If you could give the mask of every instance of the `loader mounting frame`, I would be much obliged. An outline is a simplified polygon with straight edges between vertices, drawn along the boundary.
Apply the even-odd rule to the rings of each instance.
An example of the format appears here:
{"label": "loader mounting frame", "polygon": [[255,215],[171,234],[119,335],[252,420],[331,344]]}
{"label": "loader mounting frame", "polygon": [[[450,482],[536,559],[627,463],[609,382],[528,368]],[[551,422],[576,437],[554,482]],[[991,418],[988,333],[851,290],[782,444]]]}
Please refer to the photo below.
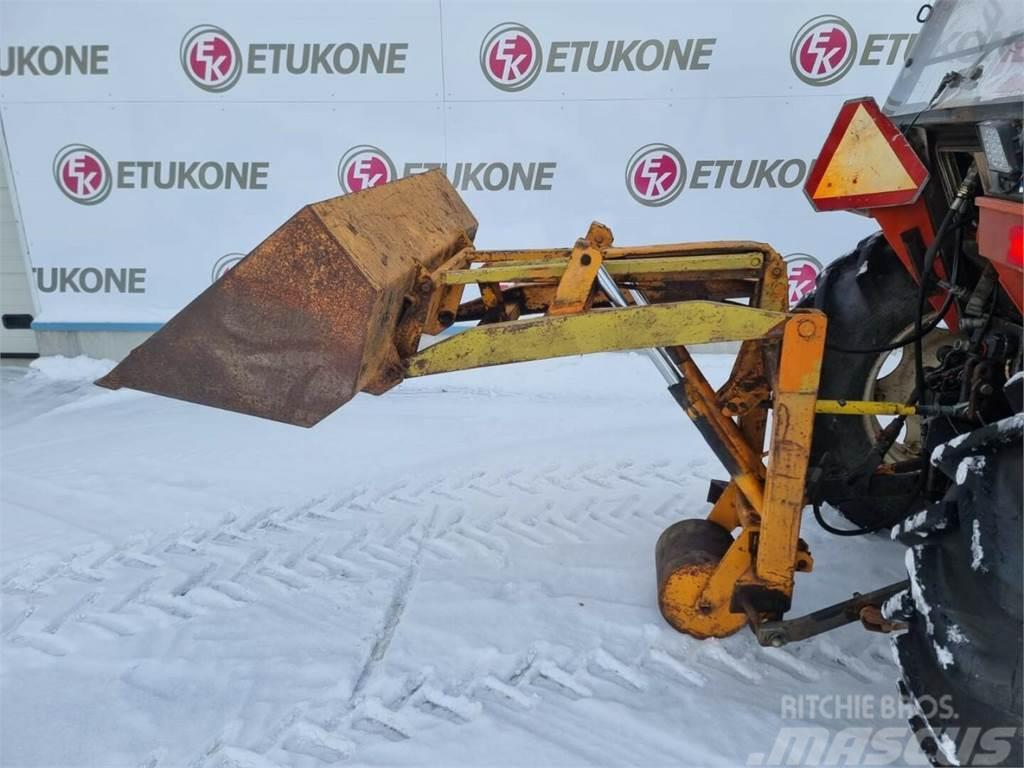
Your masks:
{"label": "loader mounting frame", "polygon": [[[814,560],[800,534],[815,409],[832,413],[897,412],[906,405],[816,401],[827,319],[819,310],[789,310],[786,264],[768,244],[742,241],[615,247],[610,229],[596,222],[571,248],[532,250],[477,250],[473,244],[478,222],[439,169],[305,206],[96,383],[111,388],[127,387],[306,427],[313,426],[359,393],[383,394],[406,378],[507,363],[617,350],[648,350],[675,401],[693,422],[730,477],[705,520],[684,519],[664,531],[655,548],[659,607],[670,625],[698,637],[730,635],[749,622],[755,627],[779,620],[790,607],[795,573],[811,571]],[[703,375],[687,346],[739,341],[739,349],[729,379],[717,391]],[[477,324],[421,350],[422,336],[435,336],[458,321]],[[463,299],[468,285],[479,288],[479,298]]]}
{"label": "loader mounting frame", "polygon": [[[695,541],[683,539],[667,549],[659,546],[658,579],[659,605],[664,616],[675,628],[698,637],[727,636],[747,624],[778,619],[790,606],[795,571],[811,571],[814,559],[799,534],[826,321],[819,311],[789,311],[787,273],[782,257],[767,245],[751,242],[694,243],[630,248],[613,248],[611,230],[596,222],[571,249],[499,251],[476,250],[467,238],[436,270],[421,272],[398,327],[396,342],[405,363],[403,378],[502,364],[605,351],[665,348],[683,379],[669,390],[730,474],[730,481],[707,517],[708,522],[735,536],[725,552],[698,559],[676,556],[693,550]],[[717,392],[712,388],[687,350],[687,345],[741,341],[731,376]],[[618,283],[650,298],[651,303],[614,308],[596,278],[602,266]],[[420,334],[435,334],[457,321],[478,321],[478,325],[419,351]],[[766,464],[762,459],[769,407],[774,413]],[[462,302],[466,285],[479,286],[480,299]]]}

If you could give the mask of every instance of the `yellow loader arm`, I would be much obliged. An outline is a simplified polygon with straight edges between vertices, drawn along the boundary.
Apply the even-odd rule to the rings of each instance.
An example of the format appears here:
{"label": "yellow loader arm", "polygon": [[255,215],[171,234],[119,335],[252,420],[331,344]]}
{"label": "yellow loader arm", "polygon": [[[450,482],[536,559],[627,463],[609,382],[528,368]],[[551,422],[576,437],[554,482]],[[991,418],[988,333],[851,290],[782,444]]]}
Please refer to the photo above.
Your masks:
{"label": "yellow loader arm", "polygon": [[[664,617],[677,629],[699,637],[728,635],[745,625],[777,621],[790,606],[795,571],[811,571],[812,558],[799,534],[826,319],[819,311],[789,311],[786,267],[778,252],[754,241],[614,247],[610,229],[596,222],[570,249],[479,251],[473,245],[477,222],[442,172],[436,171],[306,206],[97,383],[110,388],[127,387],[303,426],[313,425],[362,391],[379,395],[409,377],[508,363],[613,350],[648,350],[674,396],[731,476],[706,520],[684,520],[665,530],[656,548],[659,604]],[[687,351],[687,345],[729,341],[742,342],[729,380],[715,392]],[[458,321],[475,321],[477,325],[420,351],[421,334],[436,334]],[[463,302],[465,286],[478,285],[480,298]],[[769,408],[774,412],[771,435],[764,441]]]}

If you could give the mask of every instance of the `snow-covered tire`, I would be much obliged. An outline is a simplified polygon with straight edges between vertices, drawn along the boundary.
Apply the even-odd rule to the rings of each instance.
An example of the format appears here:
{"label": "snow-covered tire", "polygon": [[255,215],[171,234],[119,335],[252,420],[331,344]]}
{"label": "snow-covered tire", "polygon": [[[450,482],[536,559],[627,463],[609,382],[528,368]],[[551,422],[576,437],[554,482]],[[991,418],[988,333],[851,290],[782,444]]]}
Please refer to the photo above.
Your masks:
{"label": "snow-covered tire", "polygon": [[1022,765],[1022,665],[1024,628],[1022,574],[1022,439],[1024,417],[1020,414],[939,447],[935,462],[954,483],[944,499],[908,521],[900,528],[900,540],[910,546],[906,559],[912,588],[889,602],[884,611],[890,618],[906,620],[908,628],[893,640],[902,676],[901,691],[919,713],[910,721],[926,751],[936,765]]}
{"label": "snow-covered tire", "polygon": [[[882,235],[877,233],[861,241],[853,251],[834,262],[819,279],[815,293],[804,299],[800,306],[812,306],[825,312],[828,319],[827,337],[829,344],[851,349],[877,348],[894,342],[913,325],[916,316],[917,286]],[[821,499],[837,507],[847,519],[864,528],[892,525],[908,512],[918,492],[918,471],[881,477],[869,487],[848,485],[847,481],[861,468],[877,441],[862,419],[850,416],[821,414],[816,417],[811,455],[811,467],[820,467],[824,473]],[[886,354],[854,354],[827,348],[823,357],[819,387],[819,398],[857,400],[864,399],[866,388],[878,371],[881,358]]]}

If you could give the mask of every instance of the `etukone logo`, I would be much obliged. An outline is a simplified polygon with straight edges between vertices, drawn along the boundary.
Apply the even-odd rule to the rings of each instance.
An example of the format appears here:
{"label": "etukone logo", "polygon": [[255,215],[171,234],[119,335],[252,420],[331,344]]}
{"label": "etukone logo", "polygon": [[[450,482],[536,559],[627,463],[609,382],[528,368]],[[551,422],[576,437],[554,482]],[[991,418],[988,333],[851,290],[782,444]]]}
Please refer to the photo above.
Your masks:
{"label": "etukone logo", "polygon": [[798,158],[758,159],[700,159],[688,164],[676,148],[668,144],[654,143],[642,146],[631,155],[626,164],[625,183],[629,194],[640,204],[654,207],[666,205],[676,199],[683,190],[784,188],[792,188],[801,184],[813,162]]}
{"label": "etukone logo", "polygon": [[692,38],[593,40],[560,40],[543,47],[538,36],[527,26],[514,22],[502,22],[483,35],[479,55],[480,67],[487,81],[496,88],[508,92],[520,91],[532,85],[543,71],[545,75],[586,72],[595,73],[626,71],[644,73],[659,70],[708,70],[717,38]]}
{"label": "etukone logo", "polygon": [[634,153],[627,163],[626,170],[626,185],[629,192],[637,202],[649,206],[661,206],[669,203],[679,195],[685,185],[686,175],[686,166],[681,154],[674,148],[666,144],[655,143],[643,146]]}
{"label": "etukone logo", "polygon": [[538,39],[530,29],[518,23],[506,22],[496,26],[485,35],[480,50],[480,64],[486,78],[497,88],[507,91],[518,91],[530,86],[540,73],[542,62],[541,46]]}
{"label": "etukone logo", "polygon": [[188,29],[181,41],[179,55],[182,68],[191,82],[201,89],[214,93],[226,92],[238,83],[244,70],[247,77],[254,75],[329,75],[404,74],[409,44],[404,42],[361,43],[345,42],[258,42],[241,45],[223,28],[208,23]]}
{"label": "etukone logo", "polygon": [[382,149],[371,144],[359,144],[346,151],[338,163],[338,183],[345,192],[355,192],[419,173],[423,173],[439,168],[445,172],[454,187],[461,192],[547,192],[552,188],[558,163],[552,161],[510,162],[501,161],[441,163],[428,161],[406,162],[400,166]]}
{"label": "etukone logo", "polygon": [[215,262],[211,271],[211,283],[215,282],[237,265],[241,260],[245,258],[246,254],[232,252],[222,256]]}
{"label": "etukone logo", "polygon": [[[832,85],[848,74],[853,67],[872,66],[896,66],[907,57],[917,37],[917,32],[874,32],[862,35],[862,45],[851,24],[843,18],[833,15],[821,15],[811,19],[801,26],[792,40],[790,48],[790,64],[795,75],[806,84],[818,87]],[[971,41],[968,45],[975,45],[977,41]]]}
{"label": "etukone logo", "polygon": [[0,47],[0,77],[16,76],[109,75],[109,45],[51,45],[11,46]]}
{"label": "etukone logo", "polygon": [[804,82],[814,86],[825,86],[834,83],[847,74],[855,62],[857,50],[857,40],[852,26],[843,18],[833,15],[822,15],[811,19],[798,30],[791,43],[790,56],[791,65],[796,75]]}
{"label": "etukone logo", "polygon": [[84,144],[70,144],[60,149],[53,160],[53,173],[54,179],[61,191],[70,199],[82,205],[92,205],[102,202],[110,193],[112,186],[112,176],[109,165],[98,151]]}
{"label": "etukone logo", "polygon": [[372,145],[357,145],[348,150],[341,159],[338,165],[338,182],[346,193],[356,192],[390,182],[397,178],[395,166],[389,156],[382,150]]}
{"label": "etukone logo", "polygon": [[142,294],[146,292],[147,269],[143,267],[33,267],[37,290],[43,293],[83,293],[92,294],[99,293]]}
{"label": "etukone logo", "polygon": [[201,89],[214,93],[228,90],[236,84],[241,74],[242,66],[242,57],[240,48],[233,38],[222,28],[212,25],[199,25],[189,30],[182,39],[180,50],[181,65],[189,79]]}
{"label": "etukone logo", "polygon": [[122,160],[109,164],[97,150],[84,144],[69,144],[57,151],[53,163],[53,175],[55,183],[64,195],[75,202],[84,205],[94,205],[106,199],[112,190],[264,190],[268,189],[269,162],[244,161],[150,160]]}
{"label": "etukone logo", "polygon": [[823,270],[823,265],[819,260],[809,254],[801,253],[793,253],[785,256],[789,286],[789,302],[791,307],[796,306],[801,300],[815,289],[817,279]]}

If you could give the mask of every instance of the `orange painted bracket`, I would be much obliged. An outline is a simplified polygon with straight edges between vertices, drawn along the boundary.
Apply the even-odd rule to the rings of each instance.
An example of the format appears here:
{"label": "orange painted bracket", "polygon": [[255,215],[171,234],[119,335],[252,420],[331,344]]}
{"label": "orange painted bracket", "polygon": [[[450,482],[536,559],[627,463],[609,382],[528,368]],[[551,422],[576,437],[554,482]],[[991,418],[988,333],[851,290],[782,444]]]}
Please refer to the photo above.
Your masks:
{"label": "orange painted bracket", "polygon": [[[887,241],[894,251],[909,274],[919,282],[918,266],[911,256],[902,237],[903,233],[916,228],[920,231],[922,239],[926,247],[934,240],[935,234],[931,218],[924,200],[919,198],[912,204],[901,206],[872,209],[868,212],[879,224]],[[949,308],[944,319],[949,328],[957,328],[958,319],[955,302]],[[936,311],[940,309],[943,302],[943,296],[933,296],[928,301]],[[942,263],[937,260],[933,267],[941,279],[947,278]]]}

